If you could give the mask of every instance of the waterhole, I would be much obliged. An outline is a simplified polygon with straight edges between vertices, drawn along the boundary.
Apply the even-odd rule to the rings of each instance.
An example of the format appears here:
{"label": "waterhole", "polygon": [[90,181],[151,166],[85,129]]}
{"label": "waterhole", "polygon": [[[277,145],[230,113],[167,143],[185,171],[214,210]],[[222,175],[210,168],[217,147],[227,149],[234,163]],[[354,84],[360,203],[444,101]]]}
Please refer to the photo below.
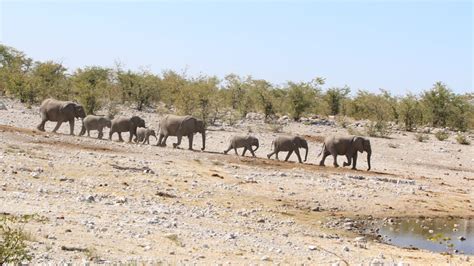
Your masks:
{"label": "waterhole", "polygon": [[474,219],[440,218],[429,218],[421,219],[414,218],[410,219],[386,219],[378,225],[378,233],[384,242],[406,248],[415,248],[429,250],[435,252],[445,253],[474,254]]}

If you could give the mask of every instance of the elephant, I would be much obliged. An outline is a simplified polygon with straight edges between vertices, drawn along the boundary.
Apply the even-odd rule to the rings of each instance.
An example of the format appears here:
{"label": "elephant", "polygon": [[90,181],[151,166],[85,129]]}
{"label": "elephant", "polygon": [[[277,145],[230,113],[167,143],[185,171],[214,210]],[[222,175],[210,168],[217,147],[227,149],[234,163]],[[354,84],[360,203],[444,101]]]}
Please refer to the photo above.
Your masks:
{"label": "elephant", "polygon": [[[227,150],[224,151],[224,154],[226,154],[232,149],[234,149],[236,155],[238,155],[237,150],[237,148],[244,148],[242,155],[243,156],[245,156],[246,151],[249,150],[254,158],[255,157],[255,152],[259,147],[259,141],[256,137],[252,136],[234,136],[230,139],[230,143]],[[252,149],[253,146],[256,146],[256,149]]]}
{"label": "elephant", "polygon": [[70,135],[74,135],[74,128],[75,118],[79,118],[84,119],[85,115],[86,117],[85,111],[82,105],[69,101],[61,101],[49,98],[44,100],[41,105],[39,109],[42,121],[36,128],[41,131],[45,131],[45,125],[47,121],[51,121],[58,122],[52,132],[57,131],[63,122],[69,122],[70,130]]}
{"label": "elephant", "polygon": [[134,141],[137,142],[139,142],[143,144],[149,144],[149,140],[150,136],[154,136],[157,140],[157,137],[155,131],[155,130],[147,128],[138,128],[136,134],[137,136]]}
{"label": "elephant", "polygon": [[95,115],[87,115],[83,120],[83,126],[81,131],[79,135],[83,136],[87,130],[87,136],[90,137],[90,131],[93,130],[98,130],[99,134],[98,135],[98,139],[102,139],[103,135],[103,128],[108,127],[106,128],[111,128],[111,121],[108,117]]}
{"label": "elephant", "polygon": [[202,146],[201,150],[205,150],[205,144],[206,130],[204,121],[196,118],[192,116],[188,116],[166,115],[161,120],[159,125],[160,131],[159,138],[157,146],[166,146],[166,141],[169,136],[177,136],[177,143],[173,143],[174,148],[178,147],[181,143],[182,136],[187,136],[189,141],[189,150],[193,150],[193,137],[195,133],[200,133],[202,137]]}
{"label": "elephant", "polygon": [[109,134],[109,140],[111,140],[114,133],[117,132],[119,136],[119,141],[123,143],[122,135],[121,137],[121,132],[129,132],[129,142],[131,142],[133,137],[133,136],[137,137],[137,128],[140,127],[145,127],[145,121],[141,118],[137,116],[132,116],[131,118],[123,117],[118,117],[114,118],[111,122],[111,128]]}
{"label": "elephant", "polygon": [[334,158],[334,166],[338,168],[337,159],[337,155],[345,155],[348,161],[343,163],[343,166],[347,166],[351,165],[352,160],[352,169],[356,169],[357,157],[357,152],[367,152],[367,159],[368,167],[367,171],[371,170],[371,164],[370,160],[372,151],[371,148],[370,140],[366,138],[358,136],[338,137],[332,136],[326,138],[323,145],[322,149],[318,157],[319,157],[322,152],[323,156],[320,162],[320,166],[324,166],[324,162],[327,156],[332,155]]}
{"label": "elephant", "polygon": [[273,151],[266,156],[269,158],[274,154],[276,154],[276,158],[278,161],[278,153],[281,151],[289,151],[284,161],[287,161],[293,152],[295,152],[298,158],[299,163],[302,163],[301,156],[300,158],[299,148],[303,148],[306,149],[306,153],[304,161],[306,162],[308,153],[308,143],[303,137],[299,136],[280,136],[275,139],[272,143]]}

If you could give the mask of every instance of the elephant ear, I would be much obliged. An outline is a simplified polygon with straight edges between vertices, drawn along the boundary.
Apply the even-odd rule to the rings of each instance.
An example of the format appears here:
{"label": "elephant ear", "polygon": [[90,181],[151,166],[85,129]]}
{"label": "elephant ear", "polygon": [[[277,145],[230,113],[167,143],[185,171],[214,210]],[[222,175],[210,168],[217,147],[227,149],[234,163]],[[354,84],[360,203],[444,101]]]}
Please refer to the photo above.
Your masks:
{"label": "elephant ear", "polygon": [[74,104],[75,113],[75,117],[78,117],[83,118],[87,115],[85,115],[85,111],[83,106],[79,104]]}
{"label": "elephant ear", "polygon": [[358,151],[362,153],[364,150],[364,139],[363,139],[360,137],[355,136],[354,138],[353,136],[351,143],[354,148]]}

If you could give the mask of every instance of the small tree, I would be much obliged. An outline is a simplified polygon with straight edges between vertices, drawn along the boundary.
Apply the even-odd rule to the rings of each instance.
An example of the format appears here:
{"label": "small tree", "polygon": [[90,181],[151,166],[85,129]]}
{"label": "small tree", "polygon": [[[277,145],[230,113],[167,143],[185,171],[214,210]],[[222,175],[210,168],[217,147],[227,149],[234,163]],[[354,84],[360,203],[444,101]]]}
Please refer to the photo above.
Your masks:
{"label": "small tree", "polygon": [[87,67],[85,68],[76,70],[72,78],[72,83],[74,87],[75,92],[78,97],[80,102],[83,104],[85,109],[88,114],[93,114],[96,110],[100,109],[102,103],[103,97],[109,90],[110,82],[110,70],[106,68],[96,67]]}
{"label": "small tree", "polygon": [[324,96],[324,99],[328,105],[330,110],[329,109],[329,114],[334,115],[336,115],[340,113],[341,108],[343,100],[345,100],[349,94],[350,92],[350,88],[346,86],[342,88],[340,88],[334,87],[327,90]]}
{"label": "small tree", "polygon": [[423,110],[421,105],[417,98],[413,94],[409,94],[402,98],[399,103],[398,108],[399,118],[399,122],[403,123],[405,130],[411,131],[421,124],[423,120]]}
{"label": "small tree", "polygon": [[31,85],[30,69],[33,63],[32,59],[28,57],[22,52],[10,47],[4,45],[0,45],[0,92],[19,98],[21,102],[26,102],[31,103],[35,102],[37,93]]}
{"label": "small tree", "polygon": [[287,85],[289,105],[289,112],[292,118],[296,121],[300,119],[302,115],[310,109],[315,101],[318,94],[320,94],[321,90],[319,86],[324,84],[324,79],[320,78],[316,78],[310,82],[302,82],[298,83],[288,82]]}
{"label": "small tree", "polygon": [[32,68],[31,79],[32,85],[38,92],[39,101],[49,97],[62,100],[67,100],[73,97],[72,92],[69,85],[69,81],[66,75],[67,70],[62,64],[51,61],[43,62],[36,62]]}
{"label": "small tree", "polygon": [[423,103],[427,114],[427,118],[432,126],[439,127],[446,127],[450,113],[450,106],[453,100],[454,94],[441,82],[436,82],[431,90],[424,92],[421,100]]}
{"label": "small tree", "polygon": [[264,80],[252,80],[251,85],[251,94],[256,106],[257,111],[264,113],[265,117],[265,121],[269,121],[268,120],[270,116],[275,114],[272,91],[272,85],[268,82]]}

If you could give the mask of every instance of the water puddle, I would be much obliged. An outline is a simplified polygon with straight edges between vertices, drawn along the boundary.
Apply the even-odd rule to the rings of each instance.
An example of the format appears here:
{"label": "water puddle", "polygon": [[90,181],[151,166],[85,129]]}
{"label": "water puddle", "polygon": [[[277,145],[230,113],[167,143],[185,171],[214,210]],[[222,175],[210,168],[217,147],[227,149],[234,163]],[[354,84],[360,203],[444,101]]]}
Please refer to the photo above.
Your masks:
{"label": "water puddle", "polygon": [[415,248],[429,250],[435,252],[445,253],[474,254],[474,219],[440,218],[427,218],[425,219],[415,218],[409,219],[386,219],[377,226],[378,230],[378,234],[382,236],[380,239],[387,243],[401,247],[410,248]]}

